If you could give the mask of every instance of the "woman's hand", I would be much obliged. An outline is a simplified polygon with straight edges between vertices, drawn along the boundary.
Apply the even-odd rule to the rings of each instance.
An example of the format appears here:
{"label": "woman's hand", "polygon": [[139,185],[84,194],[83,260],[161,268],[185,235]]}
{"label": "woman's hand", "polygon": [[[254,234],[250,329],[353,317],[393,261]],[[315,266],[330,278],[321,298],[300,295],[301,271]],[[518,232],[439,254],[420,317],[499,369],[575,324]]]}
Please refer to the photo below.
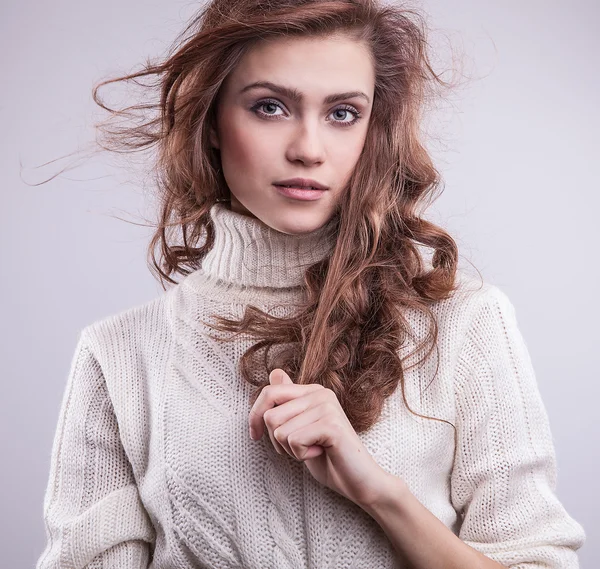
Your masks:
{"label": "woman's hand", "polygon": [[257,441],[263,436],[265,424],[273,445],[279,454],[287,453],[294,458],[305,463],[313,477],[320,483],[337,492],[362,507],[371,505],[384,490],[391,476],[378,465],[366,449],[349,421],[333,391],[319,384],[296,385],[282,369],[275,369],[269,374],[270,384],[264,388],[250,411],[249,420],[251,437]]}

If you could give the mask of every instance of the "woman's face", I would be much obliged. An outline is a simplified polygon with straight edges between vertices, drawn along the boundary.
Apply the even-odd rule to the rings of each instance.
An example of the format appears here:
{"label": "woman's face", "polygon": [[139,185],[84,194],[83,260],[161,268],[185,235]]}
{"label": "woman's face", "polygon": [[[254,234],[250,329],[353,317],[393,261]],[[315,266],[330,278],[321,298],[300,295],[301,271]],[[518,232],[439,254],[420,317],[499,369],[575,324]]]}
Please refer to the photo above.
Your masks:
{"label": "woman's face", "polygon": [[[366,46],[343,36],[324,39],[312,37],[284,38],[260,42],[248,52],[223,84],[217,106],[216,130],[211,128],[211,144],[220,150],[222,172],[230,190],[232,210],[258,219],[280,232],[294,234],[312,232],[327,223],[363,149],[373,100],[375,76],[372,62]],[[313,200],[300,200],[285,195],[273,184],[295,177],[313,180],[329,188]],[[270,86],[251,86],[259,82],[270,82]],[[343,95],[334,101],[332,95]]]}

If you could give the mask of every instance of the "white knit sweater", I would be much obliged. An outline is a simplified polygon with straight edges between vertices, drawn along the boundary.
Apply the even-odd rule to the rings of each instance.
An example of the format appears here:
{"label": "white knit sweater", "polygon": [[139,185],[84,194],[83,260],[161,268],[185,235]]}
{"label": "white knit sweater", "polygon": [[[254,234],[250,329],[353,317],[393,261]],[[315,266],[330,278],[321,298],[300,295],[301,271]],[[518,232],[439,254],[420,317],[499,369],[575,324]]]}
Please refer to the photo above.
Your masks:
{"label": "white knit sweater", "polygon": [[[243,336],[227,344],[209,338],[201,321],[216,313],[239,317],[249,302],[280,317],[291,314],[305,267],[326,255],[331,245],[322,229],[304,236],[287,235],[273,230],[256,219],[235,213],[219,202],[210,211],[217,230],[215,246],[204,259],[201,268],[152,301],[92,323],[81,331],[68,377],[54,441],[44,508],[47,542],[36,569],[140,569],[269,569],[334,568],[381,569],[403,567],[381,527],[360,507],[314,480],[302,462],[276,452],[267,436],[252,442],[247,431],[251,388],[240,376],[236,365],[253,338]],[[574,569],[579,566],[576,551],[586,540],[583,527],[568,515],[555,493],[557,471],[552,436],[526,345],[518,328],[513,305],[499,287],[462,275],[460,292],[434,306],[439,328],[439,373],[432,383],[436,357],[406,373],[407,398],[413,411],[451,421],[458,429],[458,448],[451,425],[415,416],[404,407],[400,388],[386,401],[381,419],[368,431],[359,435],[381,468],[403,479],[419,500],[463,541],[507,567],[523,569]],[[423,339],[427,323],[417,314],[408,313],[415,333]]]}

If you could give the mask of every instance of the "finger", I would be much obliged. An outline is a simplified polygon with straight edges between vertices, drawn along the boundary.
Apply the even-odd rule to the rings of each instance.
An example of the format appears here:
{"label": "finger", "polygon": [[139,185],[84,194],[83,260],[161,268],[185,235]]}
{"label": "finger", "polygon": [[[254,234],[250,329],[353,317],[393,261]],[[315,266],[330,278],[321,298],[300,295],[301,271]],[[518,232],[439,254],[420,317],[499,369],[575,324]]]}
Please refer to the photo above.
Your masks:
{"label": "finger", "polygon": [[[289,437],[293,434],[309,425],[318,421],[326,414],[331,413],[331,406],[322,404],[328,402],[324,401],[320,403],[316,402],[308,396],[289,402],[276,410],[271,411],[265,415],[265,421],[269,427],[269,432],[272,433],[272,440],[274,440],[293,458],[298,459],[289,443]],[[285,411],[285,415],[274,418],[272,414]],[[272,424],[279,425],[273,428]]]}
{"label": "finger", "polygon": [[[280,368],[275,368],[269,375],[269,380],[271,385],[289,384],[294,383],[285,371]],[[286,450],[278,442],[273,435],[273,429],[277,427],[279,423],[274,424],[268,423],[272,426],[267,425],[269,436],[274,447],[278,454],[284,454]],[[262,419],[266,419],[268,408]]]}
{"label": "finger", "polygon": [[294,383],[284,370],[280,368],[275,368],[269,375],[269,379],[271,384],[290,384]]}
{"label": "finger", "polygon": [[274,435],[274,431],[280,426],[270,427],[267,424],[267,432],[272,444],[275,449],[277,453],[282,455],[287,453],[287,449],[285,449],[283,445],[276,439]]}
{"label": "finger", "polygon": [[270,385],[263,388],[257,399],[251,409],[249,415],[249,423],[250,427],[256,435],[256,439],[260,439],[264,432],[264,425],[263,416],[266,411],[276,406],[282,405],[287,402],[307,394],[325,388],[319,384],[296,385],[298,384],[281,384],[279,385]]}
{"label": "finger", "polygon": [[[320,391],[319,386],[312,385],[309,389],[305,390],[303,394],[285,401],[279,405],[275,405],[260,412],[262,416],[257,427],[255,423],[251,423],[256,441],[262,437],[266,428],[273,445],[280,454],[286,452],[273,436],[273,431],[292,417],[303,411],[314,404],[314,400],[306,398]],[[264,419],[269,418],[268,422]]]}
{"label": "finger", "polygon": [[330,446],[329,442],[333,437],[328,431],[332,424],[325,417],[321,416],[318,420],[310,422],[301,428],[296,430],[288,436],[288,442],[292,456],[298,460],[303,461],[320,455],[325,452],[325,447]]}
{"label": "finger", "polygon": [[[289,401],[284,404],[268,410],[264,413],[263,418],[273,445],[280,454],[287,453],[293,456],[287,443],[284,436],[283,438],[274,436],[276,430],[281,432],[283,428],[286,433],[291,432],[289,428],[297,428],[305,424],[306,421],[316,417],[310,414],[306,415],[311,407],[319,406],[316,393],[319,389],[305,395]],[[296,418],[300,416],[303,418],[300,421]]]}

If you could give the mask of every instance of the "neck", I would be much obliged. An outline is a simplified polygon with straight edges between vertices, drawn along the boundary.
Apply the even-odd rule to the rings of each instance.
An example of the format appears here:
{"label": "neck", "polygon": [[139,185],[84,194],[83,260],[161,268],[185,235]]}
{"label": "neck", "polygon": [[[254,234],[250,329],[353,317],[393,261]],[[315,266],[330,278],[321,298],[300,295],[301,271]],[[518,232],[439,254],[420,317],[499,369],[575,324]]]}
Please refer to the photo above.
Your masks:
{"label": "neck", "polygon": [[302,286],[304,274],[307,268],[330,254],[335,242],[331,220],[323,226],[310,233],[289,235],[276,230],[266,224],[256,217],[232,210],[223,202],[217,202],[211,207],[210,214],[215,230],[215,244],[202,260],[202,271],[208,276],[226,283],[242,286],[277,288],[288,288]]}

